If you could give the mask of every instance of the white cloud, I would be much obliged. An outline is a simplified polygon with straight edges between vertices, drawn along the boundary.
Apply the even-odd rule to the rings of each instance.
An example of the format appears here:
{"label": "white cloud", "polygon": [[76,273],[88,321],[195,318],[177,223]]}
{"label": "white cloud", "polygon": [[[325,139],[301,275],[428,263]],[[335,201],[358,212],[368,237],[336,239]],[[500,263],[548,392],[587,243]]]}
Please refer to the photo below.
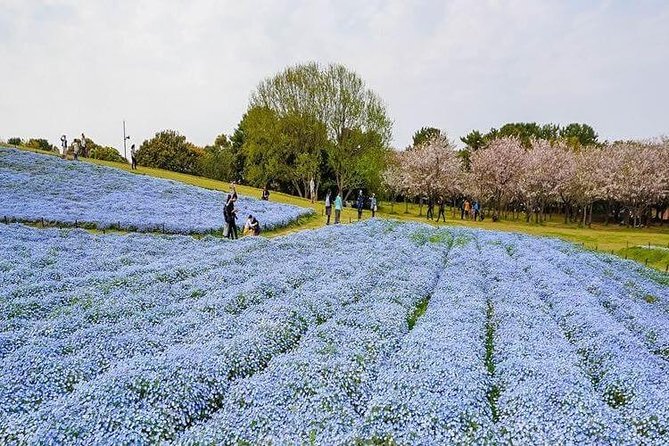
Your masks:
{"label": "white cloud", "polygon": [[291,2],[183,1],[62,1],[0,0],[0,138],[42,136],[55,143],[62,132],[74,135],[84,131],[100,143],[121,147],[121,120],[125,118],[135,143],[164,128],[176,128],[197,144],[209,144],[219,132],[231,133],[247,106],[249,93],[260,80],[291,64],[305,61],[340,62],[357,71],[386,101],[395,123],[395,146],[406,146],[414,130],[424,125],[440,126],[456,138],[474,128],[485,129],[511,121],[566,122],[581,121],[591,123],[605,138],[644,137],[668,132],[665,107],[669,99],[665,78],[669,67],[669,4],[662,1],[619,2],[511,1],[295,1]]}

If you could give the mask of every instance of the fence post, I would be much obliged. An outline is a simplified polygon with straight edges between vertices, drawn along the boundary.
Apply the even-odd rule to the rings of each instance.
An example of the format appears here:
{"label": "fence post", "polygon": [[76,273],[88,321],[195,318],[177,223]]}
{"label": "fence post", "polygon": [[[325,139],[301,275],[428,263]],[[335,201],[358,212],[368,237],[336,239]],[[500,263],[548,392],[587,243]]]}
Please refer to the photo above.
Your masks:
{"label": "fence post", "polygon": [[645,266],[649,265],[648,264],[648,258],[646,258],[645,261]]}
{"label": "fence post", "polygon": [[166,224],[162,223],[162,232],[164,235],[165,231],[165,225]]}
{"label": "fence post", "polygon": [[5,224],[8,224],[8,221],[7,216],[4,216],[4,220]]}
{"label": "fence post", "polygon": [[78,223],[76,218],[74,224],[75,228],[77,228]]}
{"label": "fence post", "polygon": [[42,227],[46,226],[44,224],[44,218],[41,218],[41,223]]}

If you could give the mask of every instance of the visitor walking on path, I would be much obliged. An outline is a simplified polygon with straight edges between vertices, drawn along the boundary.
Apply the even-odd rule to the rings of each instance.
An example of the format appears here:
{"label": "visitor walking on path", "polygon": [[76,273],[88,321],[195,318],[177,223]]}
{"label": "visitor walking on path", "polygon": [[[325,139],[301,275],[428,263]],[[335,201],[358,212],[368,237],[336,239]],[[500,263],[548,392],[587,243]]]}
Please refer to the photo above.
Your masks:
{"label": "visitor walking on path", "polygon": [[370,203],[370,207],[372,215],[372,218],[374,218],[377,210],[377,200],[374,193],[373,193],[371,197]]}
{"label": "visitor walking on path", "polygon": [[444,197],[439,197],[438,204],[439,207],[437,221],[438,223],[440,218],[443,218],[443,222],[445,223],[445,202],[443,198]]}
{"label": "visitor walking on path", "polygon": [[67,155],[67,138],[65,134],[63,134],[60,139],[61,140],[62,152],[62,158],[65,159],[66,159]]}
{"label": "visitor walking on path", "polygon": [[80,147],[80,151],[83,157],[88,157],[87,145],[86,138],[83,132],[82,132],[81,136]]}
{"label": "visitor walking on path", "polygon": [[267,188],[267,186],[265,186],[262,192],[261,200],[267,201],[269,200],[269,196],[270,194]]}
{"label": "visitor walking on path", "polygon": [[136,153],[135,144],[132,144],[130,149],[131,157],[131,170],[137,170],[137,166]]}
{"label": "visitor walking on path", "polygon": [[326,225],[330,225],[331,210],[332,212],[331,192],[329,190],[326,195],[325,202],[325,213],[327,217]]}
{"label": "visitor walking on path", "polygon": [[337,224],[341,223],[340,222],[340,218],[342,209],[342,201],[341,192],[339,192],[335,200],[335,219],[334,223]]}
{"label": "visitor walking on path", "polygon": [[364,204],[364,197],[362,191],[363,190],[359,190],[359,194],[357,200],[356,205],[358,213],[358,220],[361,220]]}

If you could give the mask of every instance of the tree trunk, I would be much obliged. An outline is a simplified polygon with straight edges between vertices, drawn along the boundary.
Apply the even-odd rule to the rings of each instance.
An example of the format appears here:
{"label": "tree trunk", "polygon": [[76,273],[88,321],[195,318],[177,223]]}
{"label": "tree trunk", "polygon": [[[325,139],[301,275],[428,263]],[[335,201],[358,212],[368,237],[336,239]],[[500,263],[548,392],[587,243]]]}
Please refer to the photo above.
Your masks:
{"label": "tree trunk", "polygon": [[591,227],[592,221],[592,214],[593,204],[592,202],[589,206],[589,212],[588,223],[588,227]]}

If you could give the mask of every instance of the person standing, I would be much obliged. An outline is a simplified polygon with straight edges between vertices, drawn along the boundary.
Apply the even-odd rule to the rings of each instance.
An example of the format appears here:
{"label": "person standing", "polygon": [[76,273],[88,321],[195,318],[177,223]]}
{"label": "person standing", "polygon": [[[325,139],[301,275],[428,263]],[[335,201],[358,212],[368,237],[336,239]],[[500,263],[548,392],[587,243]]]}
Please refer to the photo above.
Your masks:
{"label": "person standing", "polygon": [[374,193],[373,193],[371,197],[370,203],[370,207],[372,215],[372,218],[374,218],[377,210],[377,200]]}
{"label": "person standing", "polygon": [[478,201],[474,201],[472,208],[473,210],[473,217],[474,221],[477,221],[478,218],[480,213],[480,204]]}
{"label": "person standing", "polygon": [[76,138],[72,144],[73,152],[73,158],[76,162],[78,159],[79,152],[80,148],[80,145],[77,139]]}
{"label": "person standing", "polygon": [[445,223],[445,200],[440,195],[438,202],[438,203],[439,208],[438,213],[437,221],[438,223],[440,218],[443,218],[443,222]]}
{"label": "person standing", "polygon": [[131,157],[131,170],[137,170],[137,166],[136,153],[135,144],[132,144],[130,149]]}
{"label": "person standing", "polygon": [[261,199],[265,201],[267,201],[269,200],[269,196],[270,194],[267,188],[267,186],[266,185],[263,189]]}
{"label": "person standing", "polygon": [[80,145],[80,149],[82,156],[87,157],[88,157],[87,146],[86,138],[83,132],[82,131]]}
{"label": "person standing", "polygon": [[65,159],[66,159],[67,155],[67,138],[65,134],[63,134],[60,139],[61,140],[62,152],[62,158]]}
{"label": "person standing", "polygon": [[361,189],[359,192],[356,204],[357,209],[358,213],[358,220],[361,220],[364,206],[364,197]]}
{"label": "person standing", "polygon": [[230,194],[226,203],[226,211],[227,223],[229,227],[228,232],[228,238],[233,239],[237,239],[238,237],[237,233],[236,220],[235,200],[233,195]]}
{"label": "person standing", "polygon": [[309,187],[310,185],[310,195],[311,203],[314,203],[315,201],[315,184],[313,176],[310,180]]}
{"label": "person standing", "polygon": [[231,192],[231,196],[233,201],[237,201],[238,197],[238,195],[236,189],[236,184],[235,182],[231,182],[231,187],[230,185]]}
{"label": "person standing", "polygon": [[427,219],[434,219],[433,215],[434,211],[434,201],[432,196],[430,195],[428,198],[428,204],[426,216]]}
{"label": "person standing", "polygon": [[465,200],[464,203],[463,208],[464,206],[464,213],[465,219],[469,219],[470,215],[471,207],[469,200]]}
{"label": "person standing", "polygon": [[326,195],[325,202],[325,213],[327,217],[326,225],[330,225],[331,212],[332,210],[331,193],[329,190]]}
{"label": "person standing", "polygon": [[339,225],[340,221],[341,214],[342,208],[342,201],[341,192],[339,192],[335,200],[335,219],[334,223]]}

